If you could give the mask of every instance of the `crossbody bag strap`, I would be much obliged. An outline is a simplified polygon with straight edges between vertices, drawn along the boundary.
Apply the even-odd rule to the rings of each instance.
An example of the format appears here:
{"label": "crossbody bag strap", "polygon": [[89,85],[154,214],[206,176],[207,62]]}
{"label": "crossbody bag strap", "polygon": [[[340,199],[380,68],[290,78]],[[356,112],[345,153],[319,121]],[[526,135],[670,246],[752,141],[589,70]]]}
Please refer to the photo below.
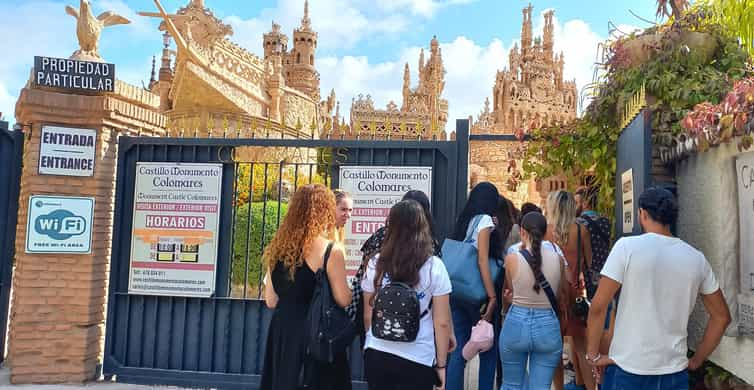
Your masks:
{"label": "crossbody bag strap", "polygon": [[581,266],[582,260],[582,248],[583,244],[581,230],[581,225],[577,223],[576,225],[577,227],[577,267],[576,280],[577,286],[581,287],[580,286]]}
{"label": "crossbody bag strap", "polygon": [[[545,293],[556,315],[559,313],[558,305],[556,296],[551,286],[542,272],[540,272],[539,275],[535,275],[535,277],[540,286]],[[522,249],[518,252],[523,256],[527,263],[531,267],[532,257],[528,250]]]}

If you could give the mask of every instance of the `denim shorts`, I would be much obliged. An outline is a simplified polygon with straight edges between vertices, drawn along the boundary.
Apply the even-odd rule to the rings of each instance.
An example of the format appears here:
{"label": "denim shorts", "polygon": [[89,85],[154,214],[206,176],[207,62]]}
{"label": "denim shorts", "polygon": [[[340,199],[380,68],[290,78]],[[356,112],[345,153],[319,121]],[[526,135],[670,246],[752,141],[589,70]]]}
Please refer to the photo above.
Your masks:
{"label": "denim shorts", "polygon": [[607,367],[602,388],[604,390],[626,390],[641,389],[664,390],[689,390],[689,378],[688,371],[684,370],[677,373],[662,375],[637,375],[626,372],[616,365]]}

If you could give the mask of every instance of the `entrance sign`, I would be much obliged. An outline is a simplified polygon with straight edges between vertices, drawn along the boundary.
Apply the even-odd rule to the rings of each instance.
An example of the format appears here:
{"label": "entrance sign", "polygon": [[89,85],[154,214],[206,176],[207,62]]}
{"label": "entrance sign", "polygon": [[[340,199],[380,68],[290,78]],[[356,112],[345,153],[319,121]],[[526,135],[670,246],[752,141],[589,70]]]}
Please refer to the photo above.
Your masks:
{"label": "entrance sign", "polygon": [[747,153],[739,156],[736,160],[736,167],[738,187],[738,200],[740,239],[740,253],[741,295],[739,299],[739,329],[744,333],[754,336],[754,243],[752,239],[754,235],[754,153]]}
{"label": "entrance sign", "polygon": [[621,174],[622,207],[623,213],[622,217],[623,231],[624,234],[630,234],[633,232],[635,220],[634,209],[635,211],[634,202],[634,186],[633,169],[629,169]]}
{"label": "entrance sign", "polygon": [[91,253],[91,245],[92,225],[94,209],[94,198],[88,197],[42,196],[30,196],[29,202],[26,244],[26,253],[71,253],[86,254]]}
{"label": "entrance sign", "polygon": [[91,129],[83,129],[52,126],[43,126],[40,141],[39,174],[87,177],[93,176],[96,150],[96,131]]}
{"label": "entrance sign", "polygon": [[391,207],[402,199],[405,193],[411,190],[422,190],[431,200],[432,182],[432,167],[342,166],[340,170],[339,183],[340,188],[350,193],[354,203],[354,207],[351,220],[345,226],[346,236],[345,246],[346,254],[346,265],[349,282],[353,278],[361,263],[362,254],[360,250],[364,242],[377,230],[384,225]]}
{"label": "entrance sign", "polygon": [[81,91],[98,92],[114,92],[115,80],[115,64],[84,61],[77,60],[35,56],[34,63],[34,82],[37,86]]}
{"label": "entrance sign", "polygon": [[222,164],[174,163],[153,163],[139,162],[136,166],[132,243],[130,261],[129,294],[211,297],[214,293],[217,256],[222,174]]}

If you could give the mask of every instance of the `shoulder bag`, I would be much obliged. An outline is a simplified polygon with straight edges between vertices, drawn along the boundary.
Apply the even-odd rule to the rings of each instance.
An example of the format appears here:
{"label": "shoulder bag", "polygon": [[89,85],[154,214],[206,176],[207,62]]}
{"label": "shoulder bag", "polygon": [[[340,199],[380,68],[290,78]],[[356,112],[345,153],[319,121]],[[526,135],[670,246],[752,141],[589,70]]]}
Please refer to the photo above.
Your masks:
{"label": "shoulder bag", "polygon": [[[446,237],[442,247],[443,261],[450,277],[452,288],[452,298],[474,305],[480,305],[487,302],[488,298],[481,276],[478,264],[478,250],[473,244],[475,240],[472,237],[482,217],[477,215],[473,220],[473,224],[464,241],[457,241]],[[501,260],[489,258],[489,267],[493,284],[500,278],[502,267]]]}

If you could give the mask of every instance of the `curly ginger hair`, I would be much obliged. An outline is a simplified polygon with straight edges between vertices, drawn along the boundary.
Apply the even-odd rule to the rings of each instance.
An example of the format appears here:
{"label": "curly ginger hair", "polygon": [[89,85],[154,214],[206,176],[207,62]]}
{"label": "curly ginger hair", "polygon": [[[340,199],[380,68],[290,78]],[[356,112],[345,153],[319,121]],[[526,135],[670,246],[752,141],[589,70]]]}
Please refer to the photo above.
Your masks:
{"label": "curly ginger hair", "polygon": [[295,192],[289,205],[288,211],[279,228],[265,250],[263,256],[263,261],[271,272],[281,262],[288,271],[292,281],[296,269],[304,263],[304,253],[309,250],[317,237],[334,229],[335,223],[335,196],[328,188],[320,184],[310,184],[301,187]]}

